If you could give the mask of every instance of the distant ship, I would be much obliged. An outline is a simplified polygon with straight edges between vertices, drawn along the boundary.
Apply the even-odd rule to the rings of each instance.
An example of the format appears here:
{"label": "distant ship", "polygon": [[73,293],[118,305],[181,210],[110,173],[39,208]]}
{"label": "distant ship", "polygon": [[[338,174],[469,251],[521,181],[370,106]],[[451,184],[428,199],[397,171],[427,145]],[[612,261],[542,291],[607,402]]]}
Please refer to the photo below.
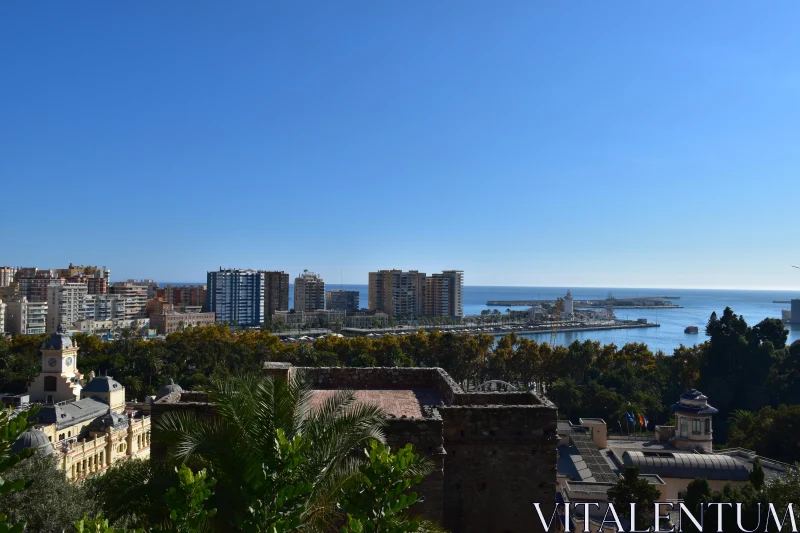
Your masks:
{"label": "distant ship", "polygon": [[699,333],[699,330],[698,326],[689,326],[685,328],[684,333],[689,334],[695,334]]}

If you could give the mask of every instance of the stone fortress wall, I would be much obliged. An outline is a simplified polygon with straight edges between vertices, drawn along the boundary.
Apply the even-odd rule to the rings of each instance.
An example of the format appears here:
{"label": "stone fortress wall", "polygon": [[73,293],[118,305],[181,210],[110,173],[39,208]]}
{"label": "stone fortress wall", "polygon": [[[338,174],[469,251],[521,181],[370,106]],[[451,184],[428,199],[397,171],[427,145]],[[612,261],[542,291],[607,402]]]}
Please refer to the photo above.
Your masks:
{"label": "stone fortress wall", "polygon": [[[425,498],[415,511],[428,518],[435,520],[454,533],[527,533],[542,530],[533,503],[540,502],[549,515],[556,497],[557,431],[557,409],[550,401],[532,392],[466,392],[441,368],[381,368],[293,367],[285,363],[266,363],[264,372],[274,378],[286,378],[291,373],[300,373],[318,390],[380,391],[378,395],[389,395],[394,391],[403,391],[406,397],[418,397],[420,405],[416,416],[388,414],[386,432],[387,442],[394,450],[411,442],[418,453],[429,456],[435,471],[414,489]],[[159,400],[152,405],[154,419],[170,409],[191,409],[199,415],[213,416],[213,409],[200,394],[183,392],[173,394]],[[152,453],[155,458],[163,452],[154,443]],[[431,398],[436,398],[435,404],[425,404]]]}

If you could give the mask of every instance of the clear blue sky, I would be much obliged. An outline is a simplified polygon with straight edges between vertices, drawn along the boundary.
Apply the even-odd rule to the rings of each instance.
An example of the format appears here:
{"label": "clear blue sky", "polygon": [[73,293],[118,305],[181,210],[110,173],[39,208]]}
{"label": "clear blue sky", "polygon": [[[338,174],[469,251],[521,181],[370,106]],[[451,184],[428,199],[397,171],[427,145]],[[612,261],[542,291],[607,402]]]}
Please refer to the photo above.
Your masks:
{"label": "clear blue sky", "polygon": [[800,1],[612,2],[410,2],[390,1],[336,2],[188,1],[84,2],[4,0],[0,5],[0,220],[4,237],[0,263],[56,268],[69,262],[108,265],[114,278],[143,277],[165,280],[204,280],[206,270],[226,266],[320,272],[332,282],[366,283],[368,271],[381,268],[463,269],[469,285],[651,286],[664,287],[800,287],[800,234]]}

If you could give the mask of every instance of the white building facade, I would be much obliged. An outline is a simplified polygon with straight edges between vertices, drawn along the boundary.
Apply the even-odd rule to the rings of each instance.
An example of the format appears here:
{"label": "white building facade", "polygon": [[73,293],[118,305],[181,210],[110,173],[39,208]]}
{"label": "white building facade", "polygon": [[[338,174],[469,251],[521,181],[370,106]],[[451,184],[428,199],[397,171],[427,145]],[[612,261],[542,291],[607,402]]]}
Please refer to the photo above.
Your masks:
{"label": "white building facade", "polygon": [[46,301],[42,302],[29,302],[25,296],[15,296],[6,302],[5,317],[5,327],[8,333],[14,334],[29,335],[41,334],[46,332],[47,313],[48,305]]}
{"label": "white building facade", "polygon": [[56,332],[59,326],[65,329],[72,328],[74,323],[85,318],[85,302],[88,292],[88,286],[84,283],[65,283],[61,284],[53,284],[47,288],[47,302],[48,306],[47,315],[47,332],[51,333]]}

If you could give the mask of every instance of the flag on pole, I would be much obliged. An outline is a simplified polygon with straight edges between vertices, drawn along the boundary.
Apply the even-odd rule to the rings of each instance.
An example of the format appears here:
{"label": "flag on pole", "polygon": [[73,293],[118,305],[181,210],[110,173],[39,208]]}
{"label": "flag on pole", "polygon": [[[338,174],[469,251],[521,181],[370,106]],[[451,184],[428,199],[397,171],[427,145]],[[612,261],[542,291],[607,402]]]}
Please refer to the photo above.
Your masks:
{"label": "flag on pole", "polygon": [[631,413],[627,412],[626,411],[626,416],[628,423],[634,424],[635,422],[633,417]]}
{"label": "flag on pole", "polygon": [[649,425],[649,421],[647,417],[646,416],[645,414],[644,419],[644,423],[645,427]]}
{"label": "flag on pole", "polygon": [[644,419],[641,413],[637,413],[638,415],[638,421],[641,426],[644,426],[645,424]]}

